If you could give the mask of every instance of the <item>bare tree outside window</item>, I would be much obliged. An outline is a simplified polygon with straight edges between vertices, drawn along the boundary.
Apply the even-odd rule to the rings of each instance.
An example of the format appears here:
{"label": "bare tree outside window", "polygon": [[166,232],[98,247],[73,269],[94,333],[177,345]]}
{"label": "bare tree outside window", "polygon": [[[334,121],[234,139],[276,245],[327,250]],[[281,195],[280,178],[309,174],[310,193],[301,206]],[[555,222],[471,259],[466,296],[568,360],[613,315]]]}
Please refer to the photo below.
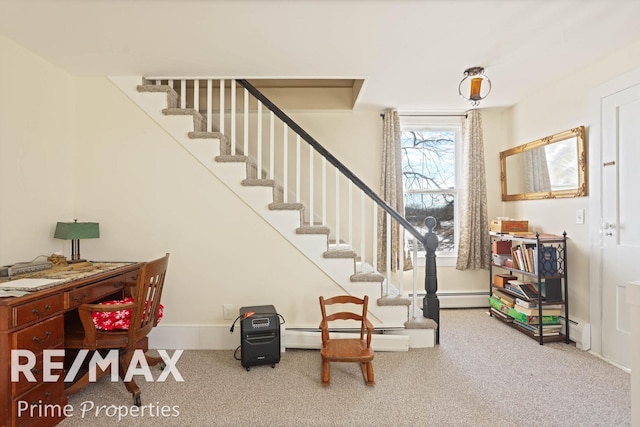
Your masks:
{"label": "bare tree outside window", "polygon": [[[455,235],[455,209],[456,196],[455,161],[456,130],[451,128],[423,128],[409,130],[403,129],[401,136],[401,142],[404,190],[405,194],[405,217],[418,229],[423,233],[427,232],[424,222],[425,217],[432,216],[437,219],[438,225],[435,231],[440,241],[438,249],[438,253],[453,253],[456,248]],[[418,250],[423,251],[422,245],[418,242]],[[407,246],[412,247],[411,239]]]}

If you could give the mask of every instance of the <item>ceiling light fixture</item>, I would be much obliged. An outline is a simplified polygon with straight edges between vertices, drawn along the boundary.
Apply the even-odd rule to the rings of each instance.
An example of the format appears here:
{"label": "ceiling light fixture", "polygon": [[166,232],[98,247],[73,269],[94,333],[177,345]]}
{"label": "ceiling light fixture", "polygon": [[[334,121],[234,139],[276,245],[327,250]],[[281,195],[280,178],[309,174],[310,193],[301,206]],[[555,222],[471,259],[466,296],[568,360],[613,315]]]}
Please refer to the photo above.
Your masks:
{"label": "ceiling light fixture", "polygon": [[[478,106],[481,100],[485,99],[491,90],[491,82],[488,77],[484,73],[484,67],[472,67],[464,70],[464,76],[459,85],[459,93],[462,98],[470,102],[473,107]],[[487,82],[483,86],[483,81]]]}

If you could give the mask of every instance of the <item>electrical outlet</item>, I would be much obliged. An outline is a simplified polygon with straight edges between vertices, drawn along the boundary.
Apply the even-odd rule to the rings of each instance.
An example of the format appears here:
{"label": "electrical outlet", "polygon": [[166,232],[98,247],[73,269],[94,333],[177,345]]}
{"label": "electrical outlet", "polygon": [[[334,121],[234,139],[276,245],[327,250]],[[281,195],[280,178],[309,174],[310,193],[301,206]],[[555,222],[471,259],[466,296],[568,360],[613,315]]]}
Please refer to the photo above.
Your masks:
{"label": "electrical outlet", "polygon": [[234,319],[234,309],[233,304],[223,304],[223,315],[224,319],[229,320]]}

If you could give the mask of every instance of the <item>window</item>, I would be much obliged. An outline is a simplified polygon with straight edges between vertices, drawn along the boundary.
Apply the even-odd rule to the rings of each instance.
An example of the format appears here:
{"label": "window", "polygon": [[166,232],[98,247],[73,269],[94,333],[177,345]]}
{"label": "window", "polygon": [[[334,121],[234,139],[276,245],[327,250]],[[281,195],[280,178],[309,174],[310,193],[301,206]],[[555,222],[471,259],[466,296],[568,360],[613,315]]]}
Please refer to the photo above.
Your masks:
{"label": "window", "polygon": [[[435,232],[440,240],[437,252],[439,257],[455,257],[457,253],[457,203],[460,198],[460,180],[458,176],[461,169],[458,165],[461,134],[461,127],[459,123],[428,123],[424,121],[430,117],[412,117],[413,123],[402,120],[401,129],[401,146],[405,211],[405,216],[422,234],[428,231],[424,225],[424,219],[428,216],[434,216],[438,223]],[[412,239],[407,236],[409,249],[412,249]],[[418,251],[424,251],[423,246],[419,243]],[[416,123],[415,119],[423,119]]]}

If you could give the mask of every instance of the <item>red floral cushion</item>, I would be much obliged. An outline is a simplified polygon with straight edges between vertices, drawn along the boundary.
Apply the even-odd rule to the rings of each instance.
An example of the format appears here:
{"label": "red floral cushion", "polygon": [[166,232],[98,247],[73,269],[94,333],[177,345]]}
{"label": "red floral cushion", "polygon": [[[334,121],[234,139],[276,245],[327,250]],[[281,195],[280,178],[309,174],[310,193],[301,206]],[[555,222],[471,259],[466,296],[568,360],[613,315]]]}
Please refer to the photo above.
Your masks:
{"label": "red floral cushion", "polygon": [[[113,312],[92,312],[92,319],[96,328],[102,330],[129,330],[132,311],[131,309],[126,309],[124,310],[120,310]],[[109,305],[129,303],[135,300],[132,298],[126,298],[121,300],[113,300],[100,303]],[[162,304],[159,304],[158,313],[158,322],[163,316],[163,312],[164,308]]]}

